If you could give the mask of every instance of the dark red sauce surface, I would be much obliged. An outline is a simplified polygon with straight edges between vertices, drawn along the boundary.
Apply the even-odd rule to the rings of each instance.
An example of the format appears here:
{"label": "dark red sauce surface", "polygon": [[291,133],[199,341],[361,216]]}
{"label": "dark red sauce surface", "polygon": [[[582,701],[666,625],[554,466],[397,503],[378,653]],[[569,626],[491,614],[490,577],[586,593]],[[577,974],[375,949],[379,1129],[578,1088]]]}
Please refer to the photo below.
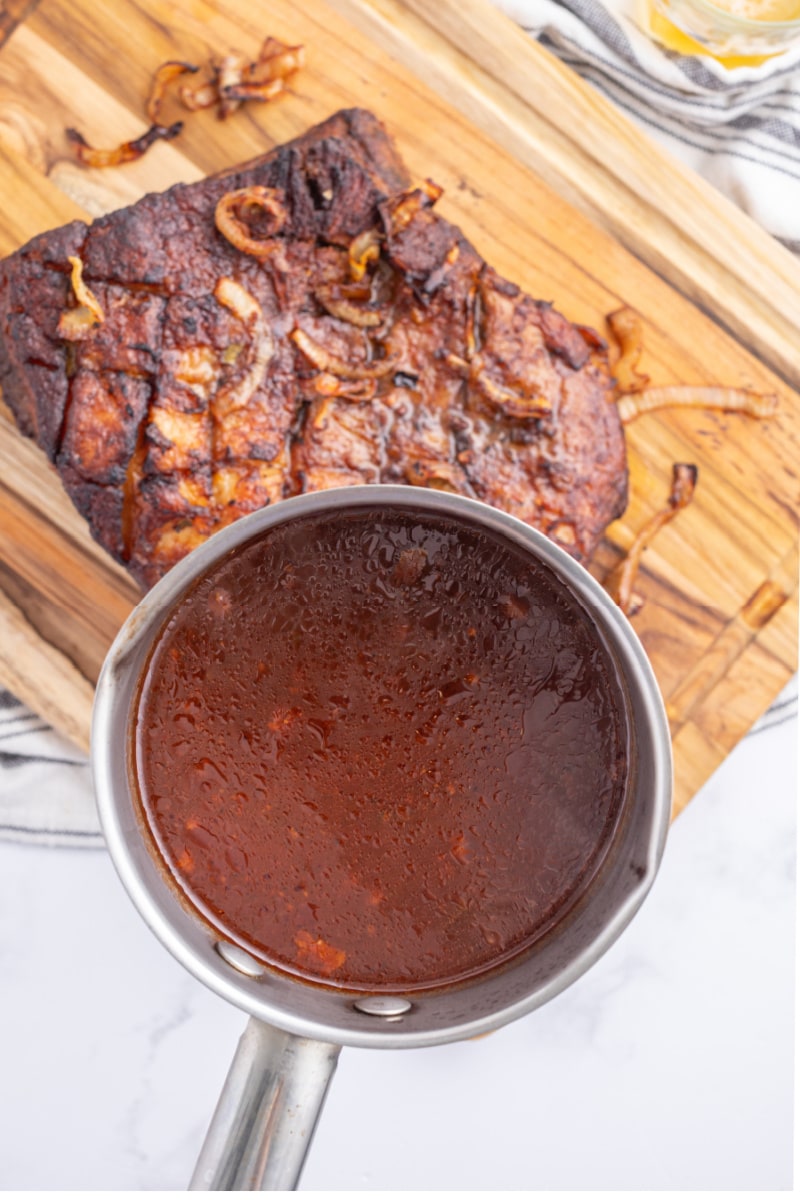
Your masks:
{"label": "dark red sauce surface", "polygon": [[623,696],[612,659],[569,590],[511,543],[466,524],[400,511],[307,517],[266,531],[194,585],[163,630],[142,680],[135,731],[136,772],[145,818],[164,861],[188,900],[224,935],[285,970],[329,984],[369,989],[427,986],[463,978],[499,963],[540,936],[578,896],[602,860],[624,799],[627,726]]}

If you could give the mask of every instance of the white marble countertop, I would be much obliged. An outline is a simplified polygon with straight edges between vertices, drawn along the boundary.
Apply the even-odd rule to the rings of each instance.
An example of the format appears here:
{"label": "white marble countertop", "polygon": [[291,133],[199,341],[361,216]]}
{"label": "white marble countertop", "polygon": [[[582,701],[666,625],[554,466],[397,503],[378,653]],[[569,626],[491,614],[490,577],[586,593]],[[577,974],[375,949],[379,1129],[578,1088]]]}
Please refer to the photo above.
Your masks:
{"label": "white marble countertop", "polygon": [[[660,877],[641,912],[604,959],[551,1004],[484,1039],[421,1051],[344,1051],[303,1176],[304,1189],[537,1189],[772,1190],[792,1188],[796,717],[785,718],[747,737],[672,828]],[[46,848],[0,843],[0,971],[2,975],[0,1038],[0,1189],[184,1189],[245,1018],[192,979],[151,936],[128,900],[104,851]]]}

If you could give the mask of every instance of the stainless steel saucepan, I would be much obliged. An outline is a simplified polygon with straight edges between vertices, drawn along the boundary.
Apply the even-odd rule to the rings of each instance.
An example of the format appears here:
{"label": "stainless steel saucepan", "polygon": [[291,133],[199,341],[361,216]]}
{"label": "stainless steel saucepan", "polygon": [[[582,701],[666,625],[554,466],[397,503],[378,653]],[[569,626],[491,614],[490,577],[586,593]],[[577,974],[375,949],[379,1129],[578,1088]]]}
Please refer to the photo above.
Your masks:
{"label": "stainless steel saucepan", "polygon": [[[189,1186],[199,1190],[289,1189],[295,1187],[342,1045],[388,1049],[429,1046],[486,1033],[542,1005],[578,978],[617,938],[641,904],[655,879],[666,838],[672,791],[670,738],[662,701],[645,652],[627,620],[590,574],[547,538],[516,519],[480,503],[459,496],[417,488],[383,485],[331,490],[289,499],[236,521],[178,564],[149,592],[126,621],[108,655],[98,684],[92,731],[92,760],[99,815],[113,862],[134,904],[157,937],[197,979],[250,1015]],[[150,852],[139,819],[128,750],[138,682],[151,647],[176,602],[215,562],[266,529],[301,517],[368,506],[379,514],[396,507],[468,522],[505,537],[556,573],[576,595],[612,650],[628,699],[632,733],[629,787],[624,812],[608,854],[590,887],[560,923],[530,948],[500,968],[450,987],[389,996],[310,984],[265,965],[215,932],[181,900]]]}

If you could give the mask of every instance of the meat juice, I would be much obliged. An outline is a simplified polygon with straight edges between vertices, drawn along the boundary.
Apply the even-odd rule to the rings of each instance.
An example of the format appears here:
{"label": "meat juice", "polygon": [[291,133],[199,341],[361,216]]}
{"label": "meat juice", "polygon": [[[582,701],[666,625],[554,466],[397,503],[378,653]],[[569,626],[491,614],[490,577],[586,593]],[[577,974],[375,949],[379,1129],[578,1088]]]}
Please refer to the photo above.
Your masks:
{"label": "meat juice", "polygon": [[157,640],[140,683],[132,749],[142,815],[174,885],[215,930],[280,969],[326,985],[371,990],[430,987],[467,978],[513,957],[550,929],[583,892],[604,858],[625,800],[628,729],[624,696],[611,654],[575,596],[551,571],[509,540],[463,521],[398,509],[352,509],[278,524],[216,564],[179,602]]}

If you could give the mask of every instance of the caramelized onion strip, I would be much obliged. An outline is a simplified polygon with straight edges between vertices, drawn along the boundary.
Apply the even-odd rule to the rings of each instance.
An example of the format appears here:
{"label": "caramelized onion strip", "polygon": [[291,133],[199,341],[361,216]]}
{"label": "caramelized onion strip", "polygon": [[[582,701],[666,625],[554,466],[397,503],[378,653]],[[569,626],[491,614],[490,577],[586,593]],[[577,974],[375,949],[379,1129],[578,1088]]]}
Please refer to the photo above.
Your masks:
{"label": "caramelized onion strip", "polygon": [[767,419],[773,416],[778,406],[778,398],[774,393],[760,394],[743,389],[719,387],[702,387],[689,385],[648,388],[638,394],[623,396],[616,402],[622,424],[627,424],[643,414],[667,407],[680,407],[718,410],[741,413],[757,419]]}
{"label": "caramelized onion strip", "polygon": [[[385,321],[385,314],[377,310],[366,307],[349,294],[346,285],[331,284],[320,287],[313,294],[322,307],[332,316],[360,328],[374,328],[379,326]],[[366,292],[365,298],[369,299],[371,291],[367,288],[361,289],[356,284],[354,290]]]}
{"label": "caramelized onion strip", "polygon": [[212,405],[215,416],[223,417],[232,411],[246,406],[263,381],[267,366],[273,355],[275,347],[274,340],[259,303],[245,288],[229,277],[223,277],[218,281],[214,291],[215,298],[246,325],[249,336],[249,362],[245,373],[233,382],[221,388],[212,400]]}
{"label": "caramelized onion strip", "polygon": [[618,395],[641,391],[649,382],[650,377],[639,372],[637,368],[643,346],[643,338],[641,321],[637,313],[629,307],[623,307],[608,315],[607,322],[618,345],[620,354],[612,369],[616,384],[616,390]]}
{"label": "caramelized onion strip", "polygon": [[262,83],[244,80],[236,84],[232,84],[220,90],[221,96],[228,100],[241,102],[250,101],[267,102],[284,90],[284,84],[282,79],[275,79]]}
{"label": "caramelized onion strip", "polygon": [[267,102],[285,90],[285,80],[305,64],[305,50],[302,45],[289,46],[269,36],[263,44],[258,59],[248,63],[244,56],[237,54],[227,54],[212,65],[212,79],[195,90],[185,85],[180,88],[179,95],[184,106],[192,112],[218,104],[218,117],[223,120],[234,113],[245,101]]}
{"label": "caramelized onion strip", "polygon": [[289,46],[272,37],[267,37],[262,46],[257,63],[252,65],[247,74],[262,82],[286,78],[300,69],[305,65],[305,49],[303,45]]}
{"label": "caramelized onion strip", "polygon": [[146,102],[145,111],[151,125],[157,125],[162,104],[170,83],[181,75],[188,73],[195,73],[200,69],[191,63],[171,60],[160,65],[154,75],[149,96]]}
{"label": "caramelized onion strip", "polygon": [[78,256],[69,256],[68,260],[71,265],[71,283],[75,297],[79,304],[87,307],[92,313],[97,322],[102,322],[104,318],[104,313],[99,302],[83,280],[83,262]]}
{"label": "caramelized onion strip", "polygon": [[181,86],[178,92],[182,105],[190,111],[197,111],[209,108],[218,102],[219,96],[216,84],[212,82],[208,82],[197,88],[193,88],[186,84]]}
{"label": "caramelized onion strip", "polygon": [[527,395],[520,391],[515,391],[494,380],[485,369],[484,361],[480,353],[476,353],[469,362],[457,355],[448,352],[444,360],[453,371],[479,390],[485,400],[509,417],[522,420],[533,420],[549,415],[552,411],[552,404],[545,396],[533,393]]}
{"label": "caramelized onion strip", "polygon": [[473,283],[469,291],[466,304],[467,314],[465,333],[466,356],[467,360],[473,359],[479,350],[481,314],[482,301],[477,283]]}
{"label": "caramelized onion strip", "polygon": [[375,379],[345,380],[322,371],[314,380],[314,389],[321,396],[328,398],[340,398],[355,402],[364,402],[372,400],[376,394],[377,386]]}
{"label": "caramelized onion strip", "polygon": [[93,168],[102,168],[124,164],[141,158],[152,145],[159,140],[170,141],[179,135],[183,127],[183,122],[179,121],[169,126],[153,125],[138,138],[120,145],[113,149],[105,150],[92,148],[80,132],[72,128],[65,130],[66,136],[74,147],[77,160],[83,165]]}
{"label": "caramelized onion strip", "polygon": [[343,379],[375,379],[380,378],[394,371],[399,358],[398,354],[391,354],[384,358],[371,363],[357,364],[349,363],[329,351],[300,329],[296,327],[290,335],[291,339],[309,361],[321,371]]}
{"label": "caramelized onion strip", "polygon": [[350,244],[348,252],[350,274],[354,282],[359,282],[364,278],[369,264],[379,259],[381,248],[381,237],[377,230],[371,229],[363,232],[355,237]]}
{"label": "caramelized onion strip", "polygon": [[641,601],[634,595],[633,588],[643,552],[657,532],[690,503],[693,497],[698,474],[697,467],[692,464],[673,464],[672,489],[666,507],[656,512],[638,533],[625,557],[610,574],[605,582],[606,589],[625,614],[631,617],[641,606]]}
{"label": "caramelized onion strip", "polygon": [[525,394],[506,387],[492,378],[482,367],[481,355],[477,355],[470,365],[470,381],[492,405],[508,416],[522,420],[531,420],[550,415],[552,411],[552,405],[548,398],[539,394]]}
{"label": "caramelized onion strip", "polygon": [[239,283],[228,277],[222,277],[217,283],[214,292],[215,298],[246,325],[251,326],[256,323],[263,322],[263,314],[259,302]]}
{"label": "caramelized onion strip", "polygon": [[392,236],[399,234],[414,220],[421,211],[433,207],[443,193],[443,189],[431,180],[425,180],[420,187],[414,189],[401,194],[392,202],[388,209],[389,223],[389,229]]}
{"label": "caramelized onion strip", "polygon": [[72,341],[79,340],[105,319],[102,306],[83,280],[83,262],[78,256],[68,256],[71,267],[71,284],[78,306],[64,311],[60,316],[57,328],[60,336],[66,340]]}
{"label": "caramelized onion strip", "polygon": [[247,64],[245,59],[238,55],[225,55],[215,67],[215,79],[219,101],[218,114],[219,119],[223,120],[234,113],[240,106],[241,101],[234,98],[229,95],[230,90],[238,86],[242,81],[244,70]]}

